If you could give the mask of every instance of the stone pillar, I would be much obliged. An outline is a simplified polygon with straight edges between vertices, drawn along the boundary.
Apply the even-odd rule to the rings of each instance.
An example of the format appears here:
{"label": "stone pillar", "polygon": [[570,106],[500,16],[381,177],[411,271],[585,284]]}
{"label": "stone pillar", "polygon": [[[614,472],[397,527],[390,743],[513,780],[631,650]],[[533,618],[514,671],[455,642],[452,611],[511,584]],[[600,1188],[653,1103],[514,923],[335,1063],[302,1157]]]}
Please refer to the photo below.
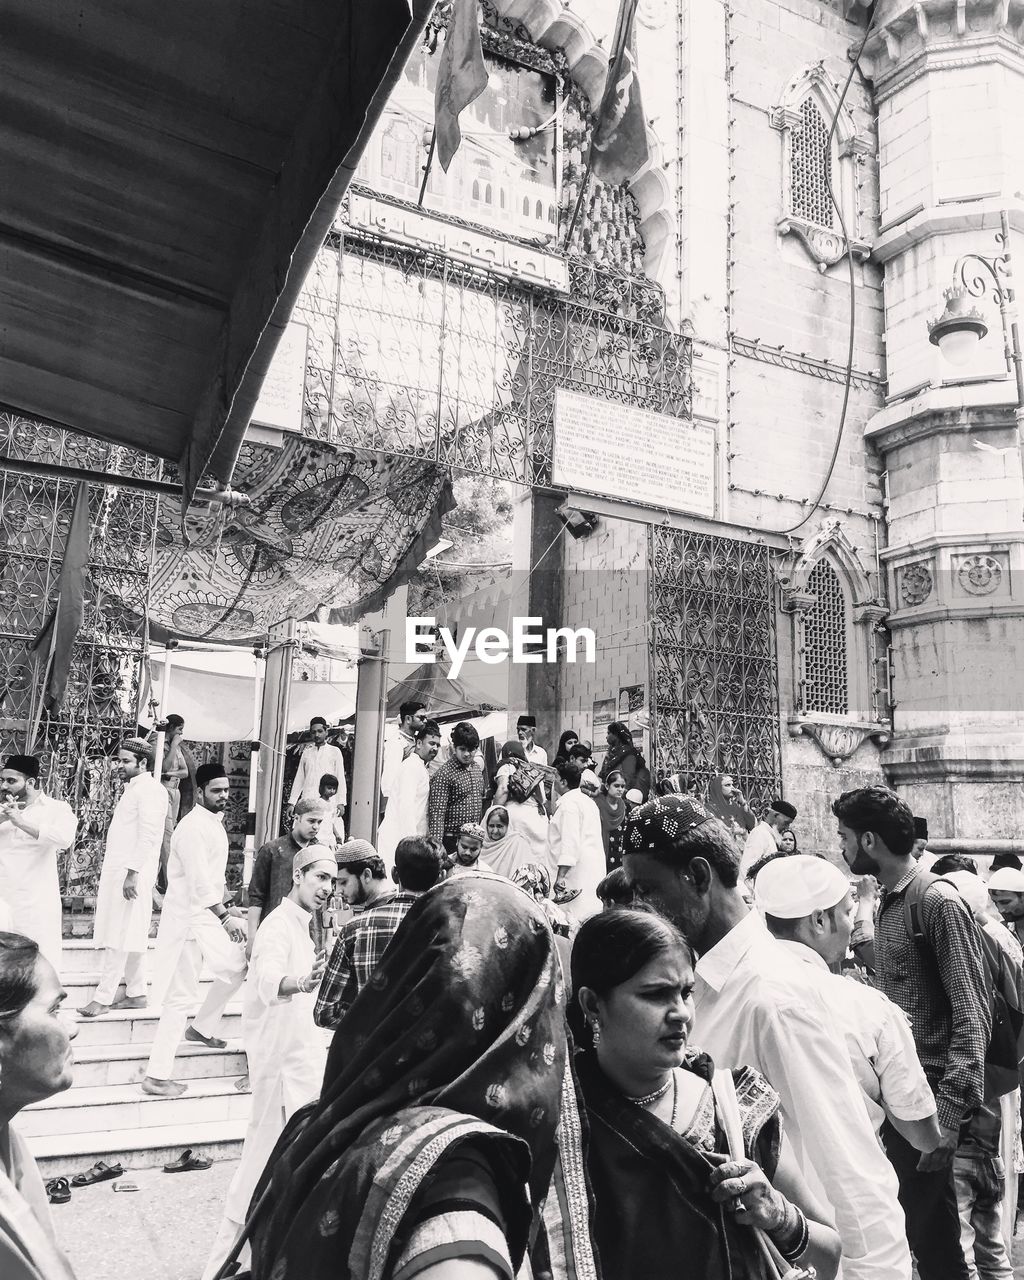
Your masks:
{"label": "stone pillar", "polygon": [[883,554],[890,588],[895,736],[883,759],[887,775],[941,840],[969,840],[978,852],[1024,831],[1024,496],[1014,417],[1016,387],[1006,368],[999,312],[990,291],[976,302],[990,328],[968,368],[954,369],[929,342],[927,322],[941,312],[957,258],[968,253],[997,257],[1001,210],[1009,213],[1011,245],[1020,271],[1024,206],[1019,195],[1024,149],[1019,123],[1024,114],[1024,0],[881,0],[863,66],[874,85],[879,127],[881,219],[873,256],[884,265],[888,404],[867,423],[866,437],[883,455],[887,485],[888,546]]}

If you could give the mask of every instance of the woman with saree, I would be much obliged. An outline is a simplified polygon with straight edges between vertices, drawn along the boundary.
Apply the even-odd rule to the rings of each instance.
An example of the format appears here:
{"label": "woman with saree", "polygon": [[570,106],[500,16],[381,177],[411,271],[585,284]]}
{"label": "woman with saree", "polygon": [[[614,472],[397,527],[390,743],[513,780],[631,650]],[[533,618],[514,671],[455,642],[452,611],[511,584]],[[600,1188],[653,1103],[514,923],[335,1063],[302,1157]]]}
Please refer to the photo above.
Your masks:
{"label": "woman with saree", "polygon": [[294,1116],[263,1173],[251,1214],[253,1280],[513,1280],[536,1236],[556,1161],[556,1131],[565,1076],[564,991],[545,915],[517,887],[491,874],[469,874],[427,891],[410,909],[369,983],[357,996],[332,1044],[320,1101]]}
{"label": "woman with saree", "polygon": [[531,861],[546,861],[548,841],[548,817],[545,813],[541,772],[527,761],[522,744],[518,741],[508,741],[502,746],[500,763],[495,776],[494,804],[505,808],[509,816],[509,829],[525,841]]}
{"label": "woman with saree", "polygon": [[756,824],[757,819],[747,804],[731,774],[725,773],[714,776],[709,784],[705,806],[710,813],[721,821],[732,836],[742,844],[746,836]]}
{"label": "woman with saree", "polygon": [[687,1050],[693,1015],[693,956],[683,936],[665,919],[644,910],[612,909],[583,923],[573,945],[570,1021],[578,1046],[577,1071],[589,1125],[587,1165],[594,1196],[594,1238],[605,1280],[680,1280],[768,1280],[794,1266],[796,1276],[835,1277],[841,1255],[838,1236],[804,1184],[781,1130],[778,1097],[760,1074],[747,1067],[716,1073],[708,1056]]}
{"label": "woman with saree", "polygon": [[520,865],[529,861],[529,848],[521,834],[512,828],[507,805],[496,804],[487,810],[483,819],[485,838],[481,858],[492,871],[509,879],[513,879]]}
{"label": "woman with saree", "polygon": [[[43,1182],[29,1149],[10,1123],[23,1108],[68,1089],[72,1082],[74,1025],[61,1010],[65,995],[55,970],[40,953],[37,944],[20,934],[0,932],[0,1276],[5,1280],[74,1280],[72,1269],[56,1241]],[[69,1187],[63,1178],[49,1183],[54,1198],[69,1199]]]}

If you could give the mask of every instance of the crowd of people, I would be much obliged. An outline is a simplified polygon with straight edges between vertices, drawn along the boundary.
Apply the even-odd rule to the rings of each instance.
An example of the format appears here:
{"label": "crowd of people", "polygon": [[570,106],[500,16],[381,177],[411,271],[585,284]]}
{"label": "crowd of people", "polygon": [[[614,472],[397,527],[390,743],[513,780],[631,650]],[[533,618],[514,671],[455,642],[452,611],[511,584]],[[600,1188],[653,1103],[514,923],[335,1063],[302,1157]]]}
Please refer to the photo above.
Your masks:
{"label": "crowd of people", "polygon": [[[488,769],[473,725],[457,724],[444,760],[439,726],[412,702],[384,755],[378,840],[348,839],[325,724],[301,759],[286,832],[258,850],[243,906],[226,890],[228,777],[215,763],[194,769],[194,807],[173,826],[150,995],[144,956],[170,801],[145,739],[125,740],[117,757],[125,785],[110,825],[96,918],[104,969],[85,1018],[155,1000],[161,1013],[142,1089],[176,1097],[175,1055],[182,1040],[217,1050],[224,1007],[241,991],[252,1117],[203,1280],[249,1270],[254,1280],[382,1276],[382,1280],[514,1280],[528,1259],[534,1278],[824,1280],[934,1280],[1008,1280],[1020,1159],[1019,1074],[1024,1031],[1024,870],[1007,856],[992,871],[961,855],[931,856],[924,824],[892,790],[870,785],[835,798],[836,849],[799,851],[796,806],[780,797],[755,813],[729,773],[713,777],[706,793],[686,774],[653,777],[626,724],[611,724],[599,769],[590,743],[564,732],[550,764],[527,715]],[[45,1191],[11,1121],[21,1108],[70,1086],[74,1027],[64,1016],[43,859],[67,838],[67,814],[38,788],[38,761],[13,755],[0,773],[0,896],[9,908],[0,940],[0,1275],[67,1280],[72,1270],[52,1240]],[[196,1015],[202,970],[213,979]]]}

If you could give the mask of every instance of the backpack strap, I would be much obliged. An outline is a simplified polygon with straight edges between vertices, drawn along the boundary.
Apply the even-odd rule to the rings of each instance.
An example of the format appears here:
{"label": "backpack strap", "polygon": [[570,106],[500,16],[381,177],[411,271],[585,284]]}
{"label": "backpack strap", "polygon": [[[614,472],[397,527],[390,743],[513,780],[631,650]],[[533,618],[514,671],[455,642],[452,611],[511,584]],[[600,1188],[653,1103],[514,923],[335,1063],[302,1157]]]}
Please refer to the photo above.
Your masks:
{"label": "backpack strap", "polygon": [[905,891],[903,906],[905,923],[910,940],[920,945],[929,943],[923,916],[923,901],[929,888],[941,878],[930,872],[920,871]]}

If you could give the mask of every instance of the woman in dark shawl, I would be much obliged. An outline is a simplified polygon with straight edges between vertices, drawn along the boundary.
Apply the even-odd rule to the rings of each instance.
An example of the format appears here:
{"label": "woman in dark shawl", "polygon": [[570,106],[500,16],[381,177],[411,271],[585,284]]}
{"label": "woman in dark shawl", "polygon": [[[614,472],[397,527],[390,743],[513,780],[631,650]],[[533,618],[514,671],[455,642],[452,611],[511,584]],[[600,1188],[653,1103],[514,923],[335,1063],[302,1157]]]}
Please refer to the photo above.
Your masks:
{"label": "woman in dark shawl", "polygon": [[625,790],[639,789],[646,800],[650,791],[650,774],[642,755],[633,743],[631,731],[627,725],[621,722],[614,722],[607,727],[607,749],[600,771],[600,779],[605,782],[613,771],[621,772],[625,779],[626,785]]}
{"label": "woman in dark shawl", "polygon": [[705,807],[724,824],[731,835],[742,841],[756,824],[756,818],[744,799],[731,774],[725,773],[714,776],[709,784]]}
{"label": "woman in dark shawl", "polygon": [[565,1074],[564,990],[550,929],[542,912],[521,890],[495,876],[475,872],[424,893],[408,913],[369,983],[357,997],[332,1043],[321,1099],[292,1119],[272,1156],[254,1197],[252,1247],[254,1280],[428,1280],[458,1259],[486,1264],[496,1277],[513,1278],[534,1236],[556,1161],[555,1135]]}
{"label": "woman in dark shawl", "polygon": [[594,1240],[605,1280],[680,1280],[763,1280],[771,1274],[754,1227],[763,1232],[782,1274],[792,1264],[795,1276],[835,1277],[841,1255],[838,1236],[808,1190],[782,1134],[777,1095],[758,1072],[746,1067],[716,1074],[711,1058],[687,1049],[693,1014],[693,957],[687,942],[670,923],[650,911],[616,908],[585,920],[573,944],[570,1025],[580,1050],[575,1061],[589,1128],[585,1159],[592,1187]]}

